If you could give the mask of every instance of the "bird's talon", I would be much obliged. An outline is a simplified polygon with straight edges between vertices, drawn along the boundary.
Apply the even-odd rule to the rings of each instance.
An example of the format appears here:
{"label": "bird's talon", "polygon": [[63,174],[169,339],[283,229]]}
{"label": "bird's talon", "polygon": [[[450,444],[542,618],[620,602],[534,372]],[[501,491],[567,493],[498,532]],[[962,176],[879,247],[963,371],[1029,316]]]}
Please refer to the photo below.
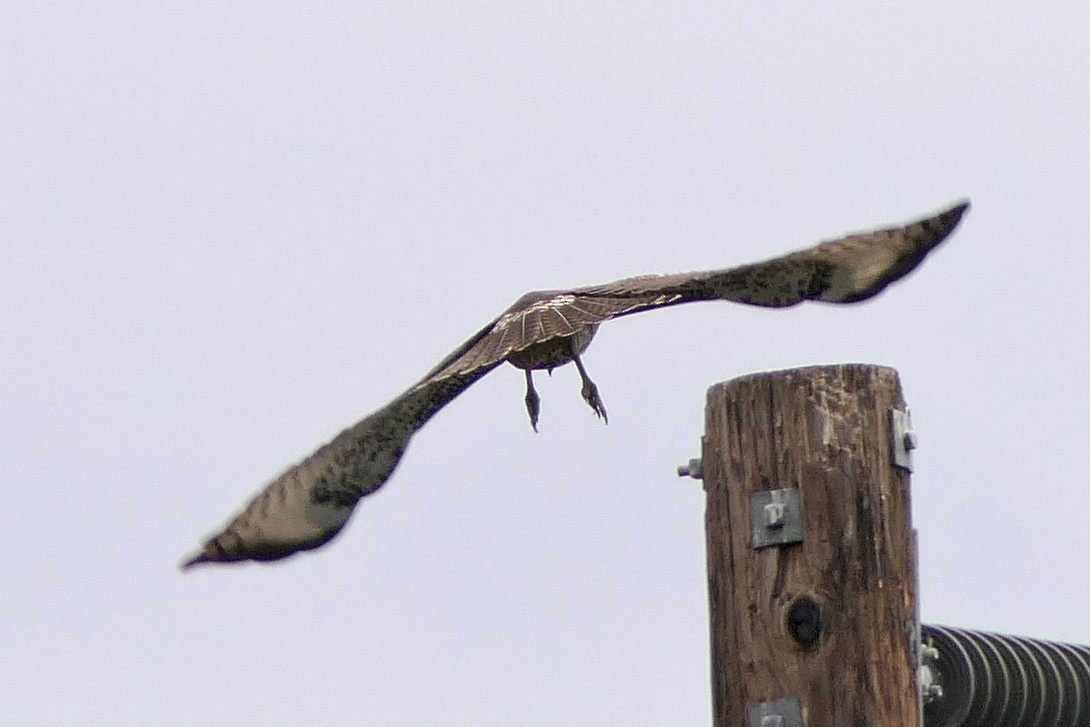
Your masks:
{"label": "bird's talon", "polygon": [[584,386],[581,391],[582,396],[598,417],[601,418],[608,424],[608,416],[605,408],[600,396],[596,385],[588,381]]}
{"label": "bird's talon", "polygon": [[540,410],[540,398],[533,386],[530,372],[527,370],[527,389],[525,399],[525,403],[531,423],[532,428],[536,433],[538,430],[538,422]]}

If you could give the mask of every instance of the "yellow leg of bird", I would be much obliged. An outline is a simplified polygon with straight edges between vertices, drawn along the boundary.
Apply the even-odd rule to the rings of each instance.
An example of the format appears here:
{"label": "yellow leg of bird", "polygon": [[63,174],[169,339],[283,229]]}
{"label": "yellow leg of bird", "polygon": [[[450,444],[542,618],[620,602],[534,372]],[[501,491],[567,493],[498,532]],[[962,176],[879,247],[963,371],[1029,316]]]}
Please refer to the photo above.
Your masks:
{"label": "yellow leg of bird", "polygon": [[526,381],[526,389],[525,402],[533,430],[537,432],[537,426],[540,409],[540,398],[533,384],[532,371],[528,369],[525,371]]}
{"label": "yellow leg of bird", "polygon": [[581,395],[594,412],[608,424],[608,417],[606,410],[598,392],[597,386],[590,378],[579,356],[573,353],[573,360],[579,372],[582,382]]}

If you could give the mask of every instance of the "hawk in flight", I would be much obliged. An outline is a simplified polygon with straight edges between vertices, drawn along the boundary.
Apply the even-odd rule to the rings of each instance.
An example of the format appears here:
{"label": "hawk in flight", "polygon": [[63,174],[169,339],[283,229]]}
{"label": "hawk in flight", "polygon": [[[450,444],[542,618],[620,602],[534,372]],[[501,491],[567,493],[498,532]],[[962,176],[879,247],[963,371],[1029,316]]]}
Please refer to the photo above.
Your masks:
{"label": "hawk in flight", "polygon": [[581,358],[602,322],[633,313],[695,301],[722,300],[764,307],[787,307],[809,300],[848,304],[870,298],[912,270],[955,229],[970,203],[962,202],[934,215],[902,226],[855,234],[763,262],[726,269],[691,273],[641,276],[589,287],[527,293],[443,360],[420,381],[385,406],[344,431],[271,482],[223,530],[205,543],[201,551],[182,564],[186,568],[201,563],[276,559],[325,544],[345,526],[359,499],[380,488],[393,472],[411,437],[437,412],[485,374],[506,361],[526,372],[525,401],[532,427],[537,428],[540,401],[532,380],[533,370],[549,370],[573,361],[582,379],[582,397],[599,417],[606,418],[605,406]]}

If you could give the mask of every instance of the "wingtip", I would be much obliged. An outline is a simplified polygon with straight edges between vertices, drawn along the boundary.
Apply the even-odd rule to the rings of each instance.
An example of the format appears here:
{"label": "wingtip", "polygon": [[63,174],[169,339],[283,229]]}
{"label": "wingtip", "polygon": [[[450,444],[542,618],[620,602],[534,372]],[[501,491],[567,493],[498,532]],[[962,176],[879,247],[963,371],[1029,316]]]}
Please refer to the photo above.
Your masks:
{"label": "wingtip", "polygon": [[202,551],[188,558],[179,564],[179,570],[184,573],[196,566],[205,563],[209,563],[213,561],[206,550],[202,550]]}
{"label": "wingtip", "polygon": [[945,212],[942,215],[960,220],[971,208],[971,203],[970,199],[966,197],[956,202]]}
{"label": "wingtip", "polygon": [[228,563],[247,558],[249,554],[236,553],[223,547],[221,537],[210,540],[203,545],[200,550],[180,563],[179,568],[183,573],[199,565],[208,564]]}
{"label": "wingtip", "polygon": [[931,233],[935,237],[927,243],[926,249],[929,250],[937,245],[949,236],[957,227],[966,213],[972,207],[969,198],[963,198],[945,209],[919,221],[923,228]]}

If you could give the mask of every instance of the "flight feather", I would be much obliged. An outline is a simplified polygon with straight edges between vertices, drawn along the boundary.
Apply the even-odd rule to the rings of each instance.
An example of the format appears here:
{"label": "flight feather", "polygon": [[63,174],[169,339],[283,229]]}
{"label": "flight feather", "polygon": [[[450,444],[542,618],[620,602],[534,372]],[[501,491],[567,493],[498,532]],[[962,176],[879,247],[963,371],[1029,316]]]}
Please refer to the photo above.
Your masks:
{"label": "flight feather", "polygon": [[183,565],[244,560],[273,560],[327,543],[346,525],[359,499],[379,489],[392,474],[413,435],[439,410],[480,378],[505,361],[525,370],[527,382],[526,404],[536,430],[538,399],[531,372],[575,362],[583,381],[583,397],[599,416],[605,417],[604,405],[580,358],[601,322],[643,311],[690,302],[720,300],[766,307],[787,307],[809,300],[848,304],[869,298],[911,271],[954,230],[970,204],[963,201],[939,213],[902,226],[849,235],[767,261],[719,270],[633,277],[601,285],[527,293],[442,360],[415,385],[274,479],[232,520]]}

